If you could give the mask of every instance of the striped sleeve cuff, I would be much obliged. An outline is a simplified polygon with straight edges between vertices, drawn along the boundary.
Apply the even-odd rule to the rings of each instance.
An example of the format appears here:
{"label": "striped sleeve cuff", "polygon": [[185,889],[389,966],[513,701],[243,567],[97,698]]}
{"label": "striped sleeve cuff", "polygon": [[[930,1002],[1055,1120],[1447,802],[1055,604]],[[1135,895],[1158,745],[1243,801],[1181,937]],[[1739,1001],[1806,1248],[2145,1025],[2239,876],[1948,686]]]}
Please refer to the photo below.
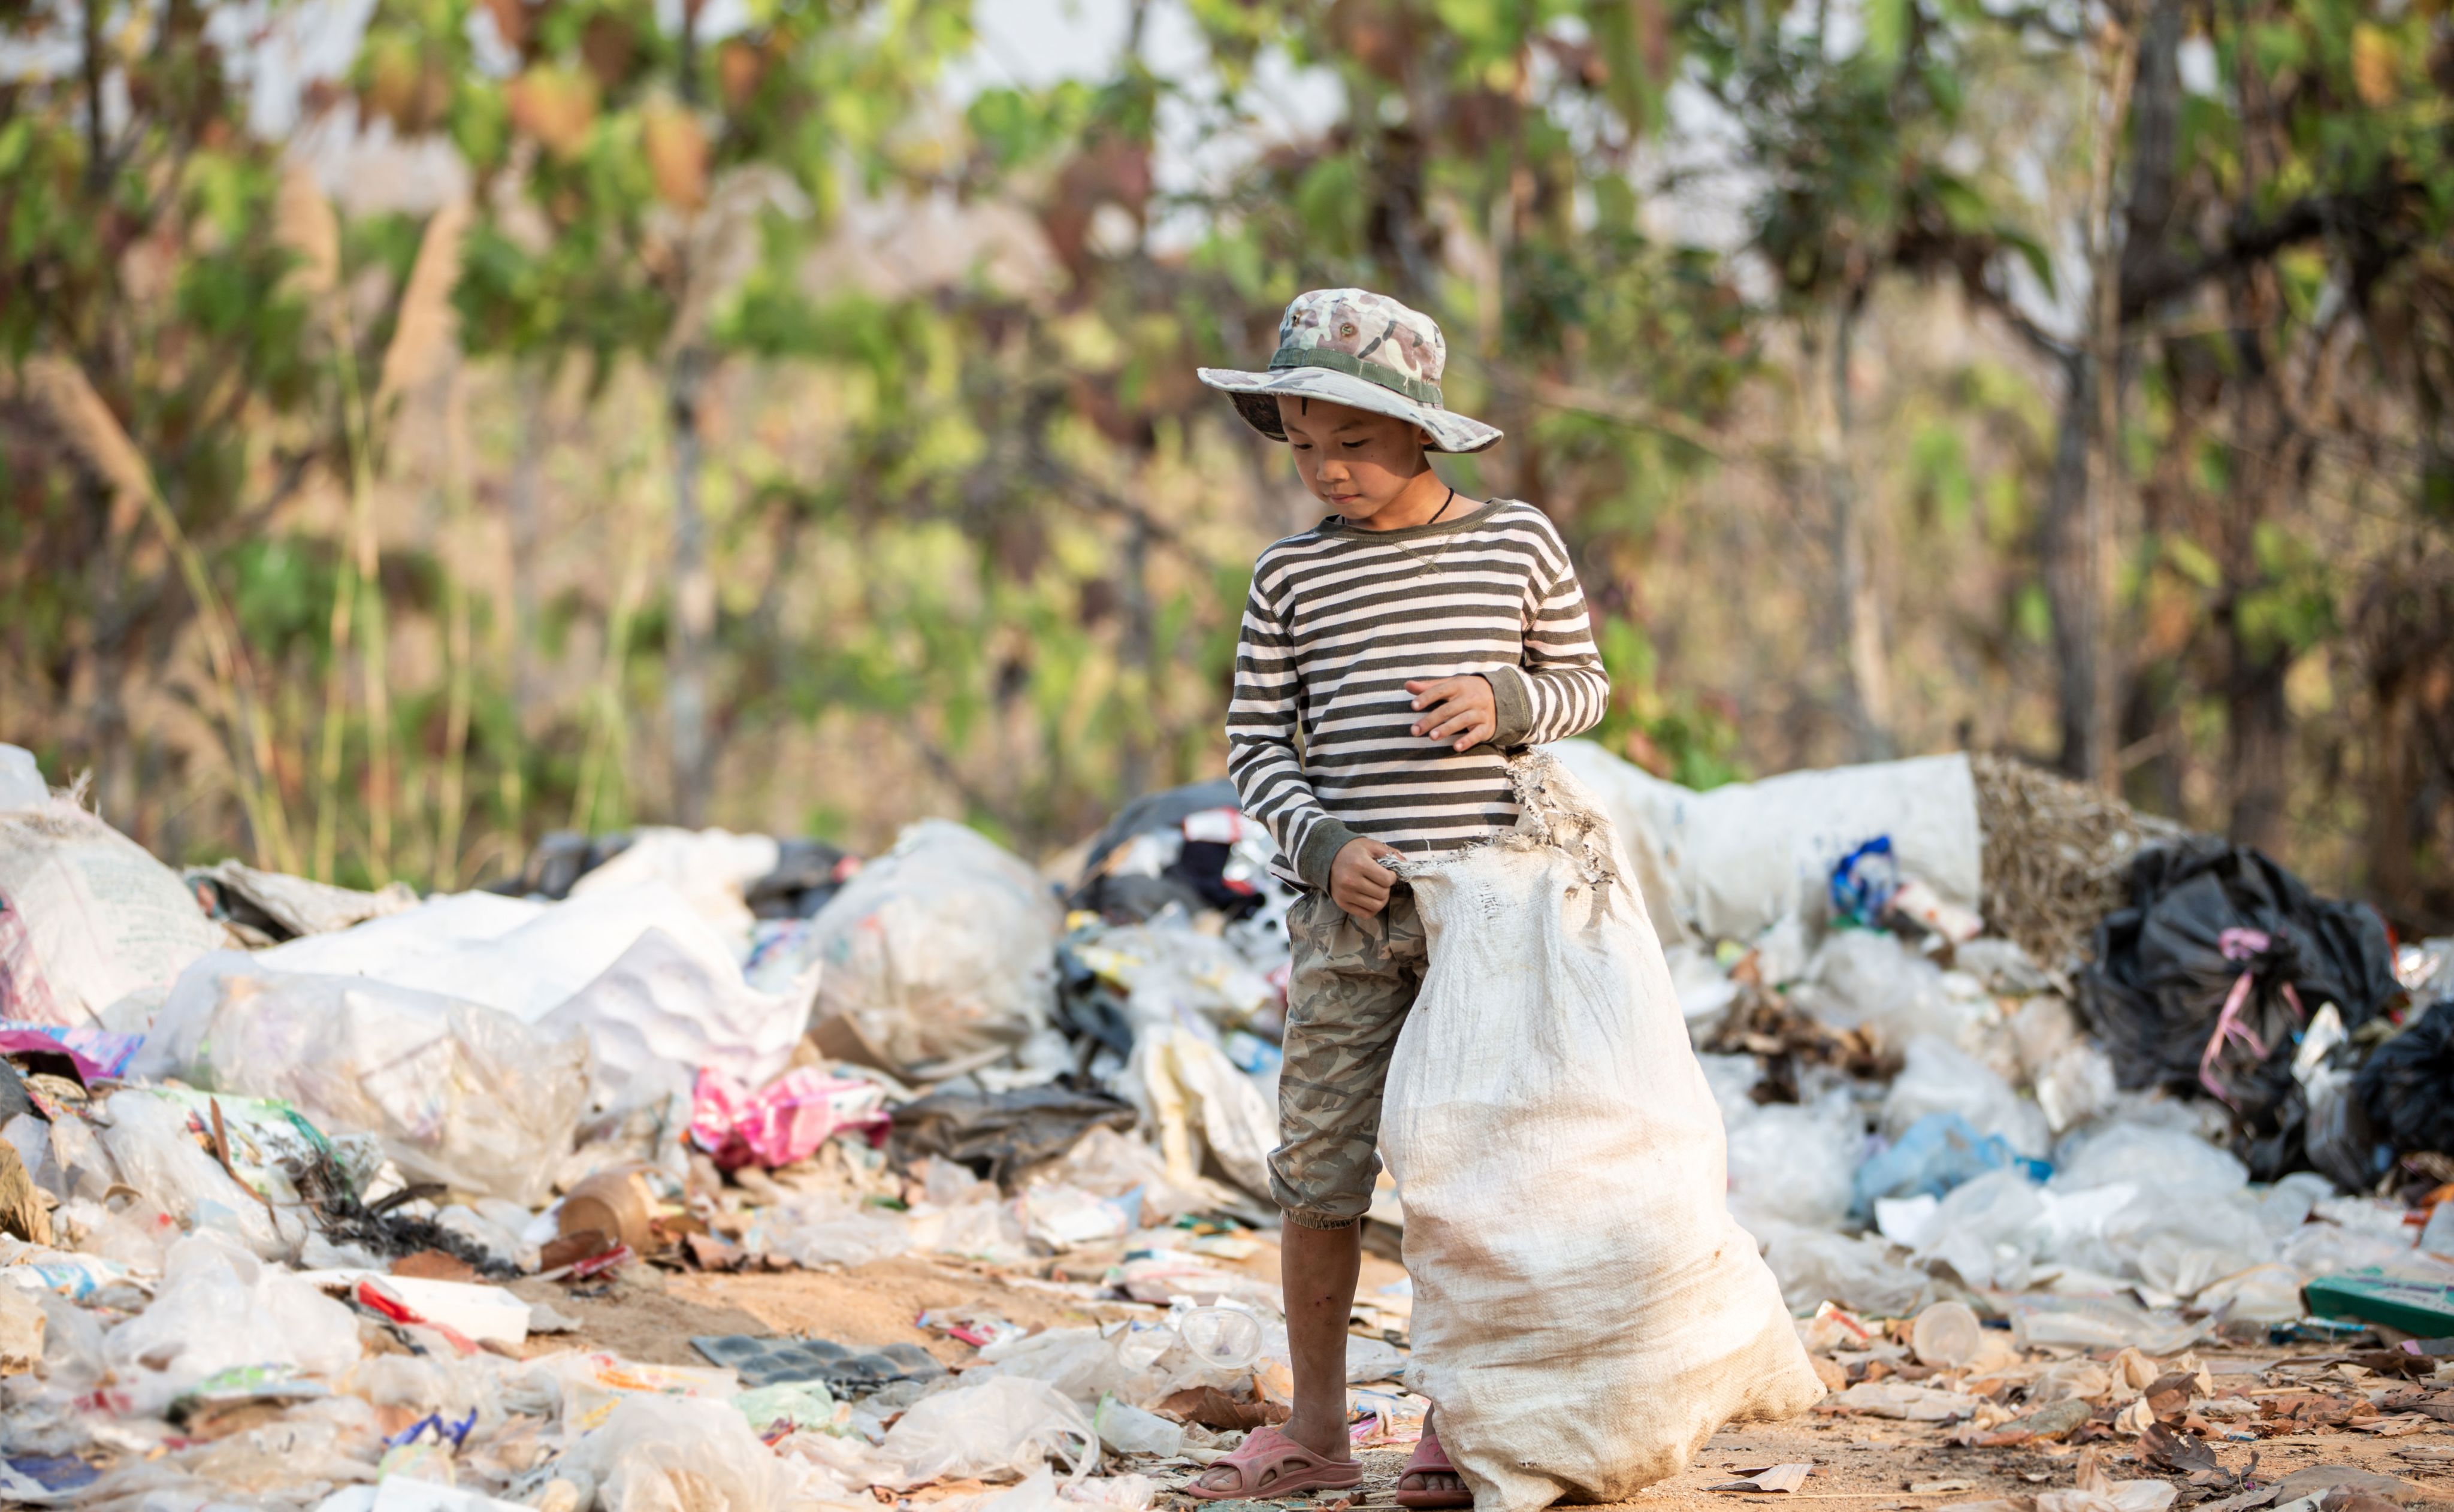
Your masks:
{"label": "striped sleeve cuff", "polygon": [[1495,729],[1490,743],[1500,748],[1514,748],[1526,744],[1533,726],[1534,715],[1531,692],[1522,669],[1501,664],[1481,674],[1493,689],[1495,708]]}
{"label": "striped sleeve cuff", "polygon": [[1324,814],[1314,820],[1291,860],[1298,876],[1304,883],[1326,894],[1330,891],[1331,874],[1337,856],[1352,840],[1361,837],[1360,834],[1338,818]]}

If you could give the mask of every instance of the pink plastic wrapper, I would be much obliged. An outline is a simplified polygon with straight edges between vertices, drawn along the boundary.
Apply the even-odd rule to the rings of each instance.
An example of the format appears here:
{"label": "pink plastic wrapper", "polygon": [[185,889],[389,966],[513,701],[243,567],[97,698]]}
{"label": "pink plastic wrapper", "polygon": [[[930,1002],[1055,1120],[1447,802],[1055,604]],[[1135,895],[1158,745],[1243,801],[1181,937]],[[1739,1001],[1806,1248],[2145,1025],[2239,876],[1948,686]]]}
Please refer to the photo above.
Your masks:
{"label": "pink plastic wrapper", "polygon": [[848,1128],[879,1131],[888,1125],[883,1088],[866,1080],[830,1078],[811,1067],[791,1070],[755,1093],[710,1070],[700,1071],[694,1087],[691,1132],[692,1142],[709,1154],[719,1167],[730,1170],[753,1163],[772,1169],[805,1159],[832,1135]]}
{"label": "pink plastic wrapper", "polygon": [[0,1019],[0,1054],[43,1053],[66,1056],[85,1081],[120,1079],[142,1041],[142,1036],[115,1034],[92,1028]]}

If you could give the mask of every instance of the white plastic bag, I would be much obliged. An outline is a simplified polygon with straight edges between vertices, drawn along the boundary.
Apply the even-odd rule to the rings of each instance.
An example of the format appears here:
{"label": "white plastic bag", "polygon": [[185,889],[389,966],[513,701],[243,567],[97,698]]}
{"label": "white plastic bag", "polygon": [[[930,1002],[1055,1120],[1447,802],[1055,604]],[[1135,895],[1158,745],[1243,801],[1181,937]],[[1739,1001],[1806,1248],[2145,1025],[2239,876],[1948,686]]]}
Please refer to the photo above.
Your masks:
{"label": "white plastic bag", "polygon": [[146,1310],[104,1336],[104,1356],[131,1399],[130,1412],[157,1416],[179,1392],[222,1370],[250,1365],[289,1365],[312,1376],[335,1377],[360,1360],[357,1321],[350,1310],[286,1270],[266,1265],[219,1234],[199,1233],[180,1240],[168,1251],[164,1278]]}
{"label": "white plastic bag", "polygon": [[1022,1476],[1059,1457],[1070,1462],[1071,1480],[1079,1481],[1098,1465],[1098,1439],[1084,1410],[1048,1382],[1002,1373],[982,1382],[928,1396],[911,1407],[888,1433],[880,1448],[904,1465],[907,1485],[941,1479],[1008,1474]]}
{"label": "white plastic bag", "polygon": [[926,820],[905,829],[892,851],[863,867],[812,921],[813,947],[824,966],[812,1028],[840,1028],[880,1067],[909,1080],[936,1080],[989,1064],[1013,1051],[1045,1022],[1055,989],[1055,947],[1062,913],[1051,890],[1029,865],[978,834],[950,820]]}
{"label": "white plastic bag", "polygon": [[1886,1048],[1898,1048],[1923,1035],[1957,1044],[1965,1044],[1991,1005],[1975,979],[1947,974],[1888,934],[1857,929],[1834,931],[1816,951],[1808,967],[1808,979],[1794,995],[1819,1020],[1835,1029],[1865,1028]]}
{"label": "white plastic bag", "polygon": [[588,1047],[579,1037],[557,1038],[490,1008],[360,978],[313,976],[264,969],[265,957],[226,953],[195,964],[175,986],[136,1065],[146,1076],[178,1076],[202,1088],[287,1099],[329,1131],[373,1134],[406,1176],[533,1207],[548,1196],[555,1165],[570,1149],[587,1084]]}
{"label": "white plastic bag", "polygon": [[1626,846],[1641,877],[1648,849],[1659,856],[1681,919],[1707,938],[1751,939],[1787,916],[1820,921],[1828,910],[1827,881],[1834,864],[1861,842],[1888,835],[1902,874],[1924,881],[1946,902],[1974,909],[1981,887],[1981,841],[1973,772],[1964,754],[1793,773],[1700,793],[1653,776],[1587,741],[1571,741],[1551,748],[1590,788],[1608,781],[1602,812],[1622,828],[1640,824],[1644,839]]}
{"label": "white plastic bag", "polygon": [[1753,1233],[1768,1223],[1789,1223],[1827,1229],[1840,1227],[1853,1200],[1852,1180],[1866,1143],[1862,1125],[1846,1089],[1839,1089],[1810,1104],[1748,1104],[1743,1116],[1728,1124],[1726,1159],[1730,1212]]}
{"label": "white plastic bag", "polygon": [[0,810],[0,1018],[59,1024],[85,1025],[128,995],[167,984],[191,963],[222,942],[223,931],[204,916],[180,877],[94,815],[65,798],[50,798],[34,806]]}
{"label": "white plastic bag", "polygon": [[1252,1080],[1237,1069],[1218,1047],[1181,1026],[1150,1026],[1138,1034],[1127,1074],[1127,1090],[1148,1122],[1156,1127],[1170,1181],[1189,1188],[1198,1179],[1203,1147],[1217,1158],[1218,1165],[1237,1185],[1258,1197],[1270,1194],[1267,1158],[1278,1139],[1276,1111]]}
{"label": "white plastic bag", "polygon": [[1661,951],[1596,802],[1548,756],[1513,763],[1523,813],[1515,831],[1488,844],[1406,867],[1429,937],[1428,974],[1392,1058],[1381,1139],[1406,1209],[1406,1262],[1416,1283],[1409,1388],[1438,1402],[1441,1440],[1485,1512],[1534,1512],[1571,1493],[1609,1502],[1673,1473],[1724,1422],[1799,1413],[1822,1397],[1770,1272],[1726,1209],[1721,1119],[1692,1051]]}
{"label": "white plastic bag", "polygon": [[1925,1116],[1940,1112],[1960,1114],[1981,1135],[2001,1135],[2018,1155],[2043,1158],[2052,1142],[2045,1113],[2034,1102],[2020,1097],[2002,1079],[1974,1058],[1938,1038],[1923,1035],[1908,1042],[1903,1070],[1894,1080],[1883,1104],[1881,1124],[1885,1135],[1896,1139]]}
{"label": "white plastic bag", "polygon": [[695,914],[737,951],[747,947],[754,919],[745,897],[751,885],[776,869],[781,852],[777,840],[766,835],[736,835],[719,828],[693,831],[674,827],[649,826],[634,830],[629,846],[576,879],[567,896],[574,900],[655,882],[684,897]]}
{"label": "white plastic bag", "polygon": [[614,963],[537,1022],[538,1029],[553,1036],[583,1035],[593,1051],[590,1112],[599,1114],[659,1103],[677,1093],[687,1096],[699,1070],[710,1070],[745,1088],[761,1088],[784,1072],[802,1032],[817,977],[815,965],[778,994],[751,988],[734,959],[658,927],[643,933]]}
{"label": "white plastic bag", "polygon": [[189,1229],[225,1234],[255,1256],[272,1260],[293,1255],[308,1232],[302,1217],[295,1211],[278,1215],[259,1197],[234,1179],[192,1137],[189,1110],[169,1095],[143,1088],[129,1088],[113,1093],[103,1106],[108,1125],[101,1136],[123,1179]]}
{"label": "white plastic bag", "polygon": [[593,1485],[603,1512],[762,1512],[788,1504],[793,1479],[737,1411],[725,1401],[634,1392],[623,1396],[604,1421],[556,1465],[557,1473],[577,1483]]}
{"label": "white plastic bag", "polygon": [[333,933],[293,940],[261,953],[257,958],[272,968],[301,973],[361,976],[497,1009],[524,1022],[535,1022],[603,975],[650,930],[663,930],[697,960],[726,962],[738,977],[737,957],[723,936],[704,921],[681,894],[662,882],[651,881],[549,904],[484,894],[461,894],[431,899],[416,908]]}

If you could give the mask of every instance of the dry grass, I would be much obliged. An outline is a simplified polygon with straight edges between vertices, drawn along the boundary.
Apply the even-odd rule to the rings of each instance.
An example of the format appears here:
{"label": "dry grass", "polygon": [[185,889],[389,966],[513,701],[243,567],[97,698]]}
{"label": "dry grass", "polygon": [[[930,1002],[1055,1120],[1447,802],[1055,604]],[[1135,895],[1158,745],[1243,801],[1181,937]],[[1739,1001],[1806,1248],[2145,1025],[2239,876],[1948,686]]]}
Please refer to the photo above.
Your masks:
{"label": "dry grass", "polygon": [[2082,957],[2096,924],[2105,913],[2126,903],[2129,863],[2141,849],[2186,836],[2186,828],[2169,819],[2140,814],[2102,792],[2012,758],[1981,755],[1972,757],[1982,837],[1984,912],[1989,921],[2047,967],[2067,968]]}
{"label": "dry grass", "polygon": [[[29,358],[14,379],[24,396],[44,413],[65,445],[115,494],[114,524],[142,514],[160,534],[195,602],[231,756],[236,795],[249,817],[259,864],[293,871],[296,863],[281,805],[265,781],[273,765],[271,736],[255,699],[235,627],[212,584],[201,556],[160,494],[142,454],[79,366],[63,356],[39,355]],[[11,381],[0,369],[0,382]]]}

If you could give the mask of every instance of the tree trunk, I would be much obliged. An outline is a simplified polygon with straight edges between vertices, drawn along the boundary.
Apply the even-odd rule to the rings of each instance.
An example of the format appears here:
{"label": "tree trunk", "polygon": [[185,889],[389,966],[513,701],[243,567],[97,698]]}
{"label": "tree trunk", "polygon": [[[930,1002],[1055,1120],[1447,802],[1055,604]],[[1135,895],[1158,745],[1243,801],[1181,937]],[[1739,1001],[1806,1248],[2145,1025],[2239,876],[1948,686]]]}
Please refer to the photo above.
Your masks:
{"label": "tree trunk", "polygon": [[2102,627],[2087,508],[2090,441],[2097,413],[2093,365],[2083,350],[2066,356],[2053,468],[2040,533],[2043,585],[2051,614],[2060,732],[2059,769],[2077,780],[2092,780],[2091,755],[2104,745],[2095,727],[2100,661],[2102,655]]}
{"label": "tree trunk", "polygon": [[2273,301],[2239,285],[2232,292],[2235,355],[2233,445],[2234,472],[2222,511],[2221,562],[2224,598],[2218,621],[2224,648],[2227,716],[2224,765],[2231,838],[2274,853],[2283,839],[2287,792],[2290,730],[2283,683],[2296,649],[2274,629],[2256,624],[2252,600],[2271,587],[2259,549],[2261,529],[2294,484],[2286,454],[2292,450],[2292,421],[2283,402],[2281,375],[2263,349],[2261,316]]}
{"label": "tree trunk", "polygon": [[1154,748],[1157,723],[1155,613],[1148,577],[1152,532],[1149,518],[1137,509],[1129,517],[1124,549],[1122,657],[1126,674],[1127,710],[1119,754],[1119,783],[1122,796],[1129,799],[1149,791],[1152,784]]}
{"label": "tree trunk", "polygon": [[525,418],[508,491],[507,526],[510,552],[511,668],[514,717],[525,736],[534,733],[527,721],[544,702],[536,663],[537,631],[536,554],[541,524],[539,490],[544,454],[548,447],[549,372],[523,370],[519,375],[525,393]]}
{"label": "tree trunk", "polygon": [[668,388],[674,488],[671,612],[666,651],[674,816],[678,823],[694,829],[705,822],[714,764],[708,724],[707,662],[715,621],[715,595],[707,556],[706,534],[698,490],[702,454],[698,423],[710,356],[705,348],[691,344],[674,354]]}
{"label": "tree trunk", "polygon": [[1844,704],[1855,751],[1860,759],[1884,759],[1894,755],[1886,638],[1880,603],[1867,557],[1864,523],[1850,448],[1855,411],[1848,389],[1855,324],[1861,303],[1861,292],[1853,289],[1844,295],[1835,312],[1825,422],[1819,428],[1836,590],[1846,667]]}

